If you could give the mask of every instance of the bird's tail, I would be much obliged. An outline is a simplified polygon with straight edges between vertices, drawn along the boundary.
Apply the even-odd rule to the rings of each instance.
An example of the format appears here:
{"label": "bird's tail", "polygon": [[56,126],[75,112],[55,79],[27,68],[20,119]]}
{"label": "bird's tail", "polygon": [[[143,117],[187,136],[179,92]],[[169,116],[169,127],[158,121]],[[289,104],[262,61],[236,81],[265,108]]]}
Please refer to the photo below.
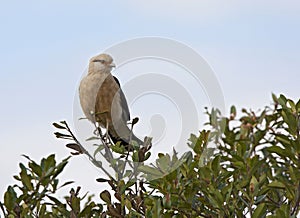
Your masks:
{"label": "bird's tail", "polygon": [[[120,145],[125,147],[126,148],[127,148],[130,142],[130,139],[126,140],[128,139],[119,138],[121,137],[116,137],[112,134],[109,133],[109,135],[114,144],[116,144],[118,142],[122,143]],[[134,135],[132,133],[132,137],[131,140],[136,142],[140,145],[144,144],[143,143],[143,141],[142,141]]]}
{"label": "bird's tail", "polygon": [[115,144],[118,142],[120,142],[122,146],[123,146],[127,149],[128,149],[130,141],[130,140],[133,141],[137,142],[138,145],[142,145],[143,143],[143,141],[141,140],[130,131],[130,129],[126,126],[127,127],[122,130],[124,131],[115,131],[115,129],[109,129],[108,133],[110,137],[114,144]]}

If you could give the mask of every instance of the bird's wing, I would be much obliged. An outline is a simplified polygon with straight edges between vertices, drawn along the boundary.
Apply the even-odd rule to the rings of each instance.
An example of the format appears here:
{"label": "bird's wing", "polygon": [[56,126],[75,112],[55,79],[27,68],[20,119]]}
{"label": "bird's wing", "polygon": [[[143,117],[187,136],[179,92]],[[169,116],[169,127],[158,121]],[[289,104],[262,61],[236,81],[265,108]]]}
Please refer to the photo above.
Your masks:
{"label": "bird's wing", "polygon": [[127,102],[124,94],[120,86],[120,82],[118,80],[115,76],[113,76],[114,80],[115,80],[119,87],[120,98],[121,102],[120,102],[122,109],[122,117],[124,121],[129,121],[130,119],[130,114]]}

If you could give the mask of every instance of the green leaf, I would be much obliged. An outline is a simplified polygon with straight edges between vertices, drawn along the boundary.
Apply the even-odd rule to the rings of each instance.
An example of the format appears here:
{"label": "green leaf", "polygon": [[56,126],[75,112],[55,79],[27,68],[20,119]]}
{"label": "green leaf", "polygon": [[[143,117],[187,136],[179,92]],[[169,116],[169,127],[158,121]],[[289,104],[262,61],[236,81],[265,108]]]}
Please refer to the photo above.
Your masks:
{"label": "green leaf", "polygon": [[68,159],[71,157],[69,155],[69,157],[65,159],[55,167],[55,173],[53,174],[53,178],[55,178],[61,173],[68,163]]}
{"label": "green leaf", "polygon": [[133,171],[131,170],[126,170],[123,176],[123,178],[130,177],[133,173]]}
{"label": "green leaf", "polygon": [[68,181],[64,183],[58,188],[62,188],[63,187],[74,183],[74,181]]}
{"label": "green leaf", "polygon": [[75,196],[73,196],[71,200],[71,202],[72,210],[76,213],[78,213],[80,210],[80,198],[79,198]]}
{"label": "green leaf", "polygon": [[53,126],[59,129],[65,129],[67,128],[57,123],[53,123]]}
{"label": "green leaf", "polygon": [[157,169],[149,166],[141,165],[143,166],[139,166],[138,169],[142,172],[147,175],[151,175],[156,177],[160,177],[163,176],[163,173]]}
{"label": "green leaf", "polygon": [[54,205],[61,207],[62,206],[63,208],[64,204],[60,202],[57,198],[53,197],[54,196],[47,195],[48,198],[56,204]]}
{"label": "green leaf", "polygon": [[42,177],[42,170],[41,166],[39,166],[36,162],[32,161],[30,162],[28,163],[30,164],[28,164],[30,168],[32,171],[33,172],[37,175],[37,176]]}
{"label": "green leaf", "polygon": [[95,159],[97,157],[95,156],[99,153],[105,148],[104,145],[100,144],[102,145],[94,145],[97,146],[97,147],[94,152],[93,156],[94,156]]}
{"label": "green leaf", "polygon": [[128,182],[121,186],[120,190],[120,194],[123,194],[126,190],[127,189],[132,186],[137,182],[134,181],[128,181]]}
{"label": "green leaf", "polygon": [[126,198],[125,200],[125,204],[126,208],[130,211],[132,209],[132,205],[130,201]]}
{"label": "green leaf", "polygon": [[285,189],[286,187],[282,182],[276,181],[271,182],[269,185],[268,183],[268,187],[273,188]]}
{"label": "green leaf", "polygon": [[45,215],[46,211],[46,204],[43,204],[40,209],[39,212],[39,217],[43,217]]}
{"label": "green leaf", "polygon": [[83,152],[81,148],[78,144],[74,143],[68,143],[70,144],[66,144],[66,148],[67,147],[76,151],[77,151],[77,152],[82,154]]}
{"label": "green leaf", "polygon": [[278,103],[284,108],[286,108],[286,104],[287,100],[285,96],[281,94],[278,99]]}
{"label": "green leaf", "polygon": [[91,215],[92,209],[97,205],[93,202],[92,202],[86,206],[78,216],[79,217],[91,217]]}
{"label": "green leaf", "polygon": [[235,118],[237,113],[236,108],[233,104],[230,109],[230,116],[233,120]]}
{"label": "green leaf", "polygon": [[255,200],[255,204],[258,204],[264,200],[266,200],[264,199],[268,196],[265,194],[263,195],[258,196]]}
{"label": "green leaf", "polygon": [[273,93],[272,94],[272,98],[274,102],[274,103],[278,103],[278,99],[276,95]]}
{"label": "green leaf", "polygon": [[52,167],[54,168],[56,163],[55,158],[55,156],[56,155],[53,154],[49,155],[46,159],[44,158],[42,159],[41,164],[41,165],[43,172],[49,171],[48,170]]}
{"label": "green leaf", "polygon": [[135,162],[139,162],[139,155],[138,151],[137,151],[133,153],[132,156],[132,161]]}
{"label": "green leaf", "polygon": [[285,146],[290,146],[291,144],[290,140],[289,140],[288,136],[281,134],[276,134],[275,136],[276,140],[277,140],[283,144]]}
{"label": "green leaf", "polygon": [[87,137],[86,141],[96,140],[100,140],[101,138],[93,136],[88,138]]}
{"label": "green leaf", "polygon": [[266,133],[266,132],[264,129],[263,131],[259,130],[255,132],[254,135],[254,143],[255,145],[259,144],[259,143],[264,137]]}
{"label": "green leaf", "polygon": [[136,116],[132,121],[132,126],[136,124],[139,120],[138,116],[137,118]]}
{"label": "green leaf", "polygon": [[220,171],[220,165],[221,155],[220,157],[219,155],[215,157],[212,162],[211,165],[212,171],[216,174],[214,175],[218,175]]}
{"label": "green leaf", "polygon": [[244,162],[240,161],[232,161],[232,163],[233,167],[239,169],[243,169],[245,166]]}
{"label": "green leaf", "polygon": [[204,150],[206,147],[208,140],[209,134],[210,136],[210,131],[203,130],[202,132],[201,130],[199,137],[198,137],[193,134],[191,134],[189,141],[192,142],[188,144],[194,151],[197,154],[202,154]]}
{"label": "green leaf", "polygon": [[222,207],[224,204],[224,200],[222,195],[220,191],[218,190],[213,190],[214,199],[215,199],[218,204],[219,208],[223,208]]}
{"label": "green leaf", "polygon": [[297,113],[300,113],[300,98],[296,104]]}
{"label": "green leaf", "polygon": [[25,158],[31,162],[32,161],[33,161],[28,155],[22,154],[21,156],[25,157]]}
{"label": "green leaf", "polygon": [[290,106],[293,113],[295,113],[297,111],[296,106],[296,105],[293,101],[289,99],[287,102]]}
{"label": "green leaf", "polygon": [[24,167],[21,167],[22,164],[20,164],[21,169],[20,176],[21,179],[24,186],[29,190],[33,190],[33,186],[31,182],[31,176],[27,174],[27,171],[24,165]]}
{"label": "green leaf", "polygon": [[12,177],[18,181],[21,181],[21,178],[19,176],[16,175]]}
{"label": "green leaf", "polygon": [[17,195],[12,186],[8,186],[7,190],[4,195],[4,204],[6,208],[8,211],[12,211],[14,209],[17,199]]}
{"label": "green leaf", "polygon": [[157,166],[161,171],[167,173],[171,162],[170,157],[168,154],[160,156],[156,161],[157,165]]}
{"label": "green leaf", "polygon": [[250,184],[253,184],[255,188],[257,186],[258,182],[255,176],[252,176],[251,181],[250,179]]}
{"label": "green leaf", "polygon": [[106,190],[104,190],[104,191],[100,193],[100,197],[105,203],[109,205],[110,203],[111,205],[111,194]]}
{"label": "green leaf", "polygon": [[57,132],[55,132],[54,135],[58,138],[69,139],[73,139],[73,137],[69,134],[64,134]]}
{"label": "green leaf", "polygon": [[285,159],[289,154],[283,149],[277,146],[270,146],[272,147],[268,147],[264,149],[271,153],[275,153],[279,155],[280,156]]}
{"label": "green leaf", "polygon": [[100,178],[96,179],[96,181],[101,183],[110,181],[108,180],[103,178]]}
{"label": "green leaf", "polygon": [[56,192],[57,190],[57,188],[59,181],[58,179],[54,179],[51,184],[52,188],[53,188],[52,192]]}
{"label": "green leaf", "polygon": [[252,218],[260,218],[265,217],[265,216],[267,213],[267,208],[265,204],[266,203],[261,203],[263,204],[259,204],[255,210],[252,216]]}
{"label": "green leaf", "polygon": [[44,176],[46,177],[51,176],[52,176],[53,172],[54,174],[55,168],[56,167],[52,167],[50,168],[46,171]]}
{"label": "green leaf", "polygon": [[145,155],[144,161],[148,160],[151,155],[151,152],[147,152]]}
{"label": "green leaf", "polygon": [[298,125],[295,115],[293,115],[290,109],[283,109],[282,112],[282,116],[285,122],[288,124],[289,128],[287,129],[292,135],[296,135],[297,133],[297,129]]}
{"label": "green leaf", "polygon": [[122,146],[120,142],[117,142],[117,143],[109,147],[111,148],[113,152],[115,152],[119,154],[124,154],[125,152],[126,151],[124,146]]}

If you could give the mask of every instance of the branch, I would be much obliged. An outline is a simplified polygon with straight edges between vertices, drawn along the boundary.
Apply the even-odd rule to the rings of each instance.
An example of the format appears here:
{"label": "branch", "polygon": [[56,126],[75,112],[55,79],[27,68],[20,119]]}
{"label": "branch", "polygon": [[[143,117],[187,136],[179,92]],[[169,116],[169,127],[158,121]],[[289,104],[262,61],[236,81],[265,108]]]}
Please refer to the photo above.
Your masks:
{"label": "branch", "polygon": [[[86,150],[75,136],[69,127],[67,123],[68,122],[63,121],[62,123],[66,126],[66,129],[70,134],[73,140],[77,143],[80,148],[82,152],[83,153],[88,156],[89,160],[97,167],[101,169],[109,178],[115,182],[117,181],[110,175],[108,171],[105,170],[102,166],[102,164],[101,164]],[[106,143],[105,145],[107,146]]]}
{"label": "branch", "polygon": [[1,201],[0,203],[0,207],[3,213],[4,217],[7,217],[7,215],[4,207]]}

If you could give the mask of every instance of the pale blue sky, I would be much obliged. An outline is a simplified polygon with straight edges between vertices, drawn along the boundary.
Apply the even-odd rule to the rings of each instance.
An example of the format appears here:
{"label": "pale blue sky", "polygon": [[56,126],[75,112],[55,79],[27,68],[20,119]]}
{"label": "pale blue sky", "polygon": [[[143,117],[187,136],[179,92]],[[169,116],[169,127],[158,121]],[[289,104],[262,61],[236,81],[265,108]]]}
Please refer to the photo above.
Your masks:
{"label": "pale blue sky", "polygon": [[[13,182],[12,177],[18,170],[18,164],[22,159],[20,154],[27,154],[37,159],[54,152],[61,158],[65,157],[69,151],[63,147],[63,142],[54,138],[51,123],[63,119],[72,122],[73,97],[77,89],[78,82],[87,65],[89,58],[115,43],[136,37],[151,36],[165,37],[180,41],[191,47],[204,57],[214,70],[223,91],[227,108],[233,104],[244,107],[258,108],[271,103],[271,92],[284,94],[295,99],[299,99],[300,40],[300,3],[296,1],[252,1],[248,3],[241,1],[193,1],[167,0],[162,3],[158,0],[146,1],[131,0],[125,1],[34,1],[27,1],[2,1],[0,5],[0,54],[1,64],[0,97],[1,101],[0,118],[0,142],[2,149],[0,156],[1,172],[0,191],[1,197],[5,187]],[[94,189],[99,185],[94,182],[98,172],[82,157],[75,157],[67,170],[63,179],[77,180],[79,185],[85,186],[85,190]]]}

